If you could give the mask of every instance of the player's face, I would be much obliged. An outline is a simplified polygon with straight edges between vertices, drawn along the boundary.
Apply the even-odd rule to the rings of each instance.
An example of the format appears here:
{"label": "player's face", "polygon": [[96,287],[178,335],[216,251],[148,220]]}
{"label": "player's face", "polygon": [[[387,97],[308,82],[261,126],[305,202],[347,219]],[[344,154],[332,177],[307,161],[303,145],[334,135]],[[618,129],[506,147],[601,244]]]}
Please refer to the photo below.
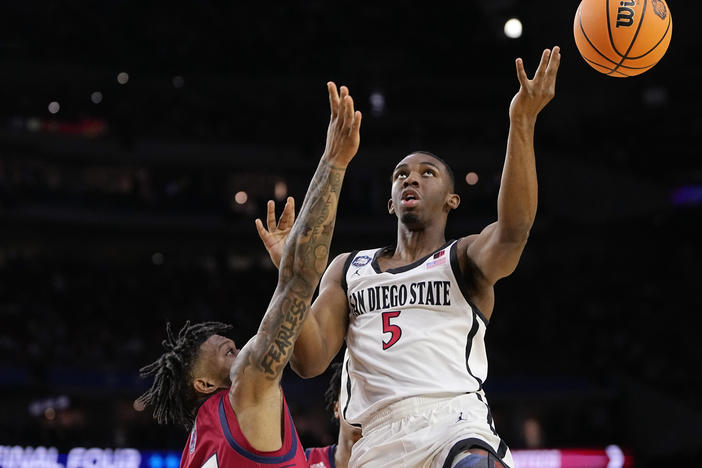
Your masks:
{"label": "player's face", "polygon": [[428,224],[435,216],[445,216],[448,211],[447,203],[450,193],[451,180],[442,163],[431,156],[419,153],[415,153],[406,157],[398,164],[393,172],[392,179],[391,199],[389,203],[389,212],[397,215],[401,222],[411,227],[418,227]]}
{"label": "player's face", "polygon": [[230,374],[230,370],[239,351],[232,340],[223,336],[217,335],[212,335],[201,345],[199,355],[198,366],[204,374],[208,375],[215,385],[219,387],[227,387],[231,385]]}

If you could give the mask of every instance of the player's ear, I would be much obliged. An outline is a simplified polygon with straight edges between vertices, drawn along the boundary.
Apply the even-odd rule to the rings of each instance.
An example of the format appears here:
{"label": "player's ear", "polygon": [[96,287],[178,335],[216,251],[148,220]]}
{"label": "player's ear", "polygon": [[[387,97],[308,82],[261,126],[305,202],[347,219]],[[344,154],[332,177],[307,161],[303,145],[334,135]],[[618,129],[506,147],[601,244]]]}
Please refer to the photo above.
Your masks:
{"label": "player's ear", "polygon": [[193,386],[198,393],[203,394],[210,394],[216,391],[219,387],[211,380],[207,378],[203,377],[198,377],[200,378],[195,378],[193,382]]}
{"label": "player's ear", "polygon": [[456,209],[460,204],[460,197],[458,194],[452,193],[447,196],[446,203],[450,210]]}
{"label": "player's ear", "polygon": [[394,207],[392,199],[389,199],[388,202],[388,210],[389,214],[394,214]]}

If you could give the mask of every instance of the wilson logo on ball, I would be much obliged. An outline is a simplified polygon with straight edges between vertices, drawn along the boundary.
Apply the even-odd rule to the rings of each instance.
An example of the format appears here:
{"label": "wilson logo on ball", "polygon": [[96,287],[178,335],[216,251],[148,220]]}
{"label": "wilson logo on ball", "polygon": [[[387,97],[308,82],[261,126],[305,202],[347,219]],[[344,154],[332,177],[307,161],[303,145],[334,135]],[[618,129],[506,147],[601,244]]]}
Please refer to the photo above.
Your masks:
{"label": "wilson logo on ball", "polygon": [[634,20],[634,9],[630,7],[634,7],[636,3],[634,0],[629,1],[621,1],[618,10],[617,15],[616,28],[619,28],[621,26],[628,27],[632,25]]}

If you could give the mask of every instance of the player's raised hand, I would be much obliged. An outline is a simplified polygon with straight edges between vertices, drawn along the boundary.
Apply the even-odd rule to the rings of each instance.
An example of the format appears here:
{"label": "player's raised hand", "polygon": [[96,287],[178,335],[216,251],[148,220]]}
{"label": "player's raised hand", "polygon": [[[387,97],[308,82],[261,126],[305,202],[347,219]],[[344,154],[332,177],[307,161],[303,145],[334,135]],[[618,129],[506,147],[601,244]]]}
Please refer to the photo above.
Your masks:
{"label": "player's raised hand", "polygon": [[356,154],[360,143],[360,128],[362,116],[360,111],[355,111],[353,101],[346,86],[341,86],[339,93],[334,82],[327,82],[331,114],[325,149],[323,157],[327,158],[329,162],[337,166],[346,167]]}
{"label": "player's raised hand", "polygon": [[555,96],[555,90],[556,78],[561,58],[560,49],[557,45],[552,50],[546,49],[542,54],[541,60],[533,78],[529,80],[525,71],[523,62],[521,58],[516,59],[516,67],[518,79],[520,83],[520,89],[511,102],[509,113],[511,119],[517,119],[521,118],[530,119],[535,119],[538,114],[548,103]]}
{"label": "player's raised hand", "polygon": [[295,205],[293,197],[288,197],[285,206],[277,224],[275,218],[275,201],[269,200],[267,206],[267,230],[263,225],[261,219],[256,218],[255,222],[258,233],[276,268],[278,268],[281,260],[286,240],[293,226],[295,218]]}

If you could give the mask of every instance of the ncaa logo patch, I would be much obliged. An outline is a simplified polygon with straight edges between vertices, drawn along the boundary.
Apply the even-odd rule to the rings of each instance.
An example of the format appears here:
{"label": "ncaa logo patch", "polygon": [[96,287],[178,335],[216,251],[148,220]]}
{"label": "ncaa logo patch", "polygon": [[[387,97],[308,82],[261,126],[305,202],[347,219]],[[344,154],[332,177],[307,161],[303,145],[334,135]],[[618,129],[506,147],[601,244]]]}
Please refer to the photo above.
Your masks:
{"label": "ncaa logo patch", "polygon": [[191,433],[189,448],[189,454],[193,454],[195,450],[197,437],[197,428],[196,424],[195,424]]}
{"label": "ncaa logo patch", "polygon": [[352,265],[356,267],[362,267],[369,263],[371,261],[371,257],[364,255],[356,257],[352,262]]}

